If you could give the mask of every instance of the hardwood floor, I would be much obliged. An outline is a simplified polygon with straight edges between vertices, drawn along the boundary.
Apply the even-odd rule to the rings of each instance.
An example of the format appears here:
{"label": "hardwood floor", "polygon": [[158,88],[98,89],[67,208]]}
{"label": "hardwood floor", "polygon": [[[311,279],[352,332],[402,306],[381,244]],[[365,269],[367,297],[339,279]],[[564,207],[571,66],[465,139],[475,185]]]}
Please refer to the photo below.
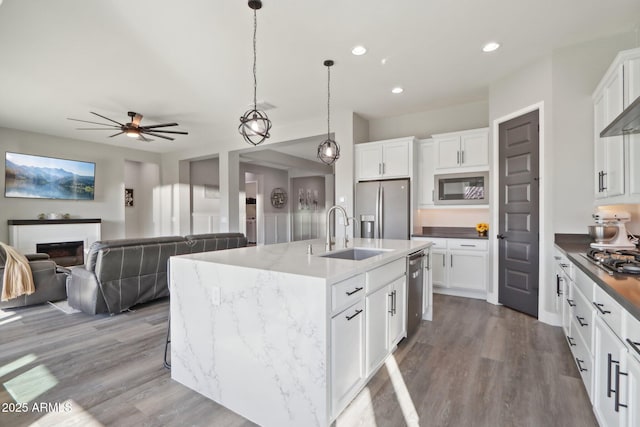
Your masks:
{"label": "hardwood floor", "polygon": [[[528,316],[477,300],[435,295],[434,322],[423,322],[415,336],[405,341],[336,422],[337,426],[597,426],[589,400],[560,329],[545,325]],[[165,299],[117,316],[90,316],[80,313],[67,315],[49,305],[0,312],[0,426],[92,426],[106,425],[129,426],[250,426],[254,424],[171,380],[169,371],[161,367],[169,301]],[[10,392],[31,401],[26,408],[16,408]],[[33,408],[33,402],[49,404],[48,408]]]}

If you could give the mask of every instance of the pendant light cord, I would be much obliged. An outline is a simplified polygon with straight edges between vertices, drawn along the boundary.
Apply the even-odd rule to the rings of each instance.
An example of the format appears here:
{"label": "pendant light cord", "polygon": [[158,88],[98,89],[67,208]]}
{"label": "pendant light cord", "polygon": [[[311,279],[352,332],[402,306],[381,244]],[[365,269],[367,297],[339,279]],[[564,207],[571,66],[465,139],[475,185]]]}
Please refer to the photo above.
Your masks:
{"label": "pendant light cord", "polygon": [[254,16],[254,22],[253,45],[253,67],[254,89],[254,110],[257,110],[257,74],[256,61],[257,57],[256,52],[256,45],[257,23],[257,18],[256,9],[253,10]]}
{"label": "pendant light cord", "polygon": [[327,106],[328,113],[327,122],[328,127],[327,134],[327,139],[330,139],[330,66],[327,66],[328,76],[328,80],[327,88],[328,86]]}

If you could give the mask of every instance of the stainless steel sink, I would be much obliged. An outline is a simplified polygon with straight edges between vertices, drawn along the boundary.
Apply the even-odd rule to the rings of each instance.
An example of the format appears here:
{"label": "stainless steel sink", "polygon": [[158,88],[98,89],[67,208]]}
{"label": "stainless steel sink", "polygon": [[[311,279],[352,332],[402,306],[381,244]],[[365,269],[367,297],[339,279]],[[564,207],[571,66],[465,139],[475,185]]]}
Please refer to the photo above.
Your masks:
{"label": "stainless steel sink", "polygon": [[389,250],[372,249],[364,248],[353,248],[334,252],[330,252],[323,255],[318,255],[321,257],[342,259],[353,260],[362,260],[378,255],[383,254]]}

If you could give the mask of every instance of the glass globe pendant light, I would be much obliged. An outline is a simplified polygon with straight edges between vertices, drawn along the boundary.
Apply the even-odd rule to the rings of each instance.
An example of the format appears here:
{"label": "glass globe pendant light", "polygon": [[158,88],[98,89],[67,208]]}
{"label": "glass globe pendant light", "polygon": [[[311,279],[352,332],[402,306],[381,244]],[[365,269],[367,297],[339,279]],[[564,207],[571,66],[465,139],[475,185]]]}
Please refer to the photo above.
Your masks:
{"label": "glass globe pendant light", "polygon": [[339,159],[340,153],[340,148],[337,142],[331,139],[330,132],[330,67],[334,65],[334,60],[325,60],[323,64],[327,67],[328,79],[328,86],[327,108],[328,112],[327,117],[327,122],[328,128],[327,135],[327,139],[321,143],[318,147],[317,157],[324,163],[328,165],[334,164]]}
{"label": "glass globe pendant light", "polygon": [[256,44],[257,20],[256,11],[262,7],[262,2],[259,0],[248,0],[248,6],[253,10],[254,18],[253,49],[253,70],[254,86],[253,109],[247,111],[240,119],[240,124],[238,129],[245,141],[255,146],[261,143],[270,136],[269,132],[272,126],[271,122],[265,112],[257,110],[257,88],[256,65]]}

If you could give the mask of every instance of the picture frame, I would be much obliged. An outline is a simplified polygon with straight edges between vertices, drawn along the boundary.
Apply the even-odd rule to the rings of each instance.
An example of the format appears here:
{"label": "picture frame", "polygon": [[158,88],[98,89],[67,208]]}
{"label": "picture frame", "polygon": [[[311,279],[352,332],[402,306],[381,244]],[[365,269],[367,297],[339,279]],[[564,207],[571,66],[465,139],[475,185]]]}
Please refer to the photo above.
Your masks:
{"label": "picture frame", "polygon": [[126,207],[133,207],[134,205],[134,190],[130,188],[125,188],[124,199],[125,208]]}

